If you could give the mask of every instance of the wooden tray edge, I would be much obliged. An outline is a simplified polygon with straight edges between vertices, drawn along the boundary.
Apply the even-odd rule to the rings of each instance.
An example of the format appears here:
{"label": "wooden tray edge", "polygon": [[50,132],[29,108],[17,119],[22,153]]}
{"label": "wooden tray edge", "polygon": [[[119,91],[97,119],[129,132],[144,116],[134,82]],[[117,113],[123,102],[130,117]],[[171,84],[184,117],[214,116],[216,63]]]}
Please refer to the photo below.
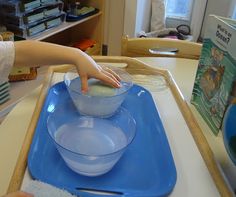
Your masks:
{"label": "wooden tray edge", "polygon": [[[216,161],[213,153],[200,127],[195,119],[193,114],[191,110],[180,91],[176,83],[168,70],[153,68],[142,62],[134,58],[114,56],[94,56],[95,61],[100,62],[128,63],[127,71],[132,73],[142,71],[146,74],[158,74],[163,76],[168,84],[173,95],[190,131],[199,150],[213,179],[218,190],[221,196],[228,197],[233,196],[230,188],[221,172],[219,167]],[[64,72],[69,69],[73,67],[72,65],[64,65],[60,66],[54,66],[49,68],[45,81],[42,88],[29,126],[18,159],[12,176],[8,188],[7,193],[13,192],[19,190],[24,177],[24,175],[27,165],[27,158],[36,125],[40,114],[41,108],[43,104],[47,94],[48,89],[49,89],[54,72]]]}

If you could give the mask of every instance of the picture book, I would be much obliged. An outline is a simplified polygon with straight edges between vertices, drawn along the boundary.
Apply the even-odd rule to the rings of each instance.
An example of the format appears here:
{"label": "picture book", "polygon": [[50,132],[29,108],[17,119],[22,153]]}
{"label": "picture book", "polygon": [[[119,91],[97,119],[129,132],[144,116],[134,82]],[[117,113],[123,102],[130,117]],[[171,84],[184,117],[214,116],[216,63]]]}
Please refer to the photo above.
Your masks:
{"label": "picture book", "polygon": [[228,106],[233,102],[235,102],[236,96],[236,21],[231,19],[221,17],[213,15],[210,15],[208,19],[208,23],[205,31],[202,49],[197,71],[194,85],[192,95],[191,102],[195,107],[201,115],[211,129],[214,134],[217,135],[221,128],[225,112]]}

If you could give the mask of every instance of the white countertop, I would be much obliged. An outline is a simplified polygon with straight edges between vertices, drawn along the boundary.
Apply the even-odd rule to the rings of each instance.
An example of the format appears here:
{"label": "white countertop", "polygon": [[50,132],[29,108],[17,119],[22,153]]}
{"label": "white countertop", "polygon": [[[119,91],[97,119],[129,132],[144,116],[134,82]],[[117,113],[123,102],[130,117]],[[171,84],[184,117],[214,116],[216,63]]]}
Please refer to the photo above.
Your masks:
{"label": "white countertop", "polygon": [[10,85],[10,100],[0,105],[0,123],[3,119],[4,121],[5,116],[13,109],[15,105],[31,92],[31,91],[40,86],[41,85],[44,79],[44,75],[46,74],[47,70],[47,66],[43,67],[41,67],[37,69],[37,78],[34,80],[30,80],[15,82],[11,82]]}

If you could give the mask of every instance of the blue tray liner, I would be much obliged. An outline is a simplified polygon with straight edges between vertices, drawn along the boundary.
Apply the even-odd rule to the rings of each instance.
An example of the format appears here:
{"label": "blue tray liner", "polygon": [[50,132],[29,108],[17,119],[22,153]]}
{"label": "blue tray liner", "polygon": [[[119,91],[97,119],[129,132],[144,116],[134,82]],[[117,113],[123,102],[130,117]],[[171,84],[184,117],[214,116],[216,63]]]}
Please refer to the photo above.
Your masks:
{"label": "blue tray liner", "polygon": [[28,166],[30,173],[33,178],[53,185],[59,188],[63,188],[72,193],[81,196],[87,197],[92,195],[86,192],[82,192],[77,188],[83,188],[95,190],[113,191],[124,194],[118,196],[143,197],[166,196],[172,191],[175,185],[177,177],[176,169],[162,123],[151,95],[147,90],[135,84],[130,91],[122,106],[129,110],[135,119],[137,124],[137,132],[134,140],[120,160],[111,171],[101,176],[95,177],[88,177],[79,175],[68,168],[60,156],[47,132],[46,120],[54,105],[63,105],[65,102],[70,103],[65,107],[69,110],[75,107],[74,106],[63,82],[60,82],[49,89],[48,94],[43,105],[33,139],[28,157]]}

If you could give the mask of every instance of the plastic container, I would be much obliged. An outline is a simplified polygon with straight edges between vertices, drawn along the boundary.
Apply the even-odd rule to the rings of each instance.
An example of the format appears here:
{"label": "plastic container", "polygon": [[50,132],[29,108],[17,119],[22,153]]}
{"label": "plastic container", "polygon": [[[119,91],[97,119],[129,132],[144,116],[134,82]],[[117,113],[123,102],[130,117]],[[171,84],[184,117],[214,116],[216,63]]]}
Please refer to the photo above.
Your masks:
{"label": "plastic container", "polygon": [[63,22],[65,21],[65,16],[66,16],[65,14],[61,14],[61,15],[53,17],[52,17],[49,19],[45,21],[46,30],[47,29],[48,29],[59,26]]}
{"label": "plastic container", "polygon": [[0,11],[5,14],[11,14],[17,16],[21,16],[19,15],[25,14],[36,11],[37,10],[43,8],[47,6],[51,6],[59,4],[64,4],[62,1],[58,0],[36,0],[26,1],[24,2],[20,0],[1,0],[0,3]]}
{"label": "plastic container", "polygon": [[39,33],[44,31],[45,29],[46,31],[46,27],[44,22],[42,22],[33,26],[18,27],[17,25],[9,24],[6,25],[8,30],[13,31],[15,35],[25,38],[36,35]]}
{"label": "plastic container", "polygon": [[42,5],[55,3],[59,1],[60,0],[40,0]]}
{"label": "plastic container", "polygon": [[7,13],[17,15],[21,13],[25,13],[33,10],[41,6],[40,0],[34,0],[29,2],[25,2],[18,0],[7,0],[0,2],[0,3],[2,11],[6,12]]}
{"label": "plastic container", "polygon": [[49,6],[44,9],[44,17],[46,18],[52,16],[56,16],[60,14],[63,10],[63,5],[64,7],[63,3],[59,3],[59,4]]}
{"label": "plastic container", "polygon": [[64,12],[63,11],[64,3],[60,1],[57,2],[52,4],[43,5],[39,7],[36,9],[29,11],[31,12],[14,14],[10,13],[2,12],[2,16],[4,17],[4,23],[7,24],[12,24],[22,28],[26,26],[32,26],[41,22],[42,21],[52,17],[60,16],[59,15]]}
{"label": "plastic container", "polygon": [[8,24],[6,25],[7,29],[15,33],[15,35],[25,38],[35,36],[40,33],[52,28],[53,27],[59,26],[61,24],[65,21],[65,14],[64,12],[57,16],[53,16],[46,19],[41,20],[40,22],[33,25],[27,25],[19,27],[19,26],[12,24]]}
{"label": "plastic container", "polygon": [[108,119],[104,119],[78,115],[76,109],[73,107],[74,111],[69,111],[64,108],[57,107],[48,117],[47,124],[48,131],[58,150],[64,161],[66,162],[67,166],[77,173],[87,176],[96,176],[101,175],[111,170],[112,168],[118,161],[129,145],[134,139],[136,131],[136,123],[130,113],[126,109],[122,108],[115,115]]}
{"label": "plastic container", "polygon": [[27,25],[33,24],[37,22],[37,23],[42,20],[44,19],[44,13],[41,9],[41,11],[39,11],[23,15],[17,16],[11,14],[7,15],[7,14],[4,15],[5,19],[5,23],[9,24],[13,24],[19,27],[21,27]]}
{"label": "plastic container", "polygon": [[87,93],[81,93],[81,83],[77,73],[67,72],[64,77],[64,81],[71,98],[76,107],[81,114],[90,116],[101,117],[105,118],[113,115],[121,105],[128,93],[128,92],[133,85],[131,76],[125,71],[121,69],[115,68],[110,68],[120,76],[121,80],[122,88],[113,88],[104,84],[100,81],[95,79],[89,79],[88,82],[89,89]]}

